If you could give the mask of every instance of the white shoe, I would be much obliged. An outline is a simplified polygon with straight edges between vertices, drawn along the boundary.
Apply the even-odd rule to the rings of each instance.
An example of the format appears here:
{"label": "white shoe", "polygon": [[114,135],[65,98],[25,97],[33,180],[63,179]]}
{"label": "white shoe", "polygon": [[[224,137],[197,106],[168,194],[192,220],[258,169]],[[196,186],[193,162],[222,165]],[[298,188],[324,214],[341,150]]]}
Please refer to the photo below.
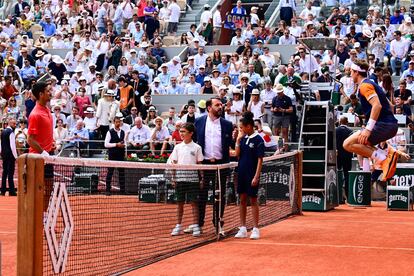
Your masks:
{"label": "white shoe", "polygon": [[201,229],[197,224],[196,226],[192,228],[192,235],[195,237],[197,237],[201,235]]}
{"label": "white shoe", "polygon": [[182,228],[180,224],[177,224],[173,230],[172,229],[171,235],[174,236],[180,235],[180,234],[182,230]]}
{"label": "white shoe", "polygon": [[189,234],[193,233],[193,229],[197,226],[198,228],[198,225],[196,224],[191,224],[193,225],[189,225],[188,228],[184,229],[184,233]]}
{"label": "white shoe", "polygon": [[250,239],[259,239],[260,237],[260,232],[258,228],[253,228],[252,233],[251,231]]}
{"label": "white shoe", "polygon": [[245,226],[241,226],[243,227],[240,227],[238,232],[235,236],[235,238],[247,238],[247,230]]}

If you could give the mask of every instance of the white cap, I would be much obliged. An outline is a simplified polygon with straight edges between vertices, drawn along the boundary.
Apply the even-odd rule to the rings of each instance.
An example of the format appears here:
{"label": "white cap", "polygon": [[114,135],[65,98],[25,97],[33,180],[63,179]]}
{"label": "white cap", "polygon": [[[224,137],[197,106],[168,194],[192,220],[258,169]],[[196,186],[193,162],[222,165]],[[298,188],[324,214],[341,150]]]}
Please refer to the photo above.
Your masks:
{"label": "white cap", "polygon": [[172,60],[177,62],[180,63],[181,63],[181,60],[179,56],[174,56]]}
{"label": "white cap", "polygon": [[354,44],[354,48],[360,48],[361,46],[359,42],[357,42]]}
{"label": "white cap", "polygon": [[204,78],[204,82],[209,81],[211,81],[211,78],[207,76],[207,77]]}

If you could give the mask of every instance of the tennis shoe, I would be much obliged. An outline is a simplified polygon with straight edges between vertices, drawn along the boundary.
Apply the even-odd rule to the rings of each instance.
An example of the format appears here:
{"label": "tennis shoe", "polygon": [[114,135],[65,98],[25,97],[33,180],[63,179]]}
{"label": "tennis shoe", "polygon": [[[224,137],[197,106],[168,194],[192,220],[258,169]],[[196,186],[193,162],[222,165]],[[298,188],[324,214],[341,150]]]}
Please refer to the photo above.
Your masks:
{"label": "tennis shoe", "polygon": [[196,224],[191,224],[193,225],[189,225],[188,228],[184,229],[184,233],[189,234],[193,233],[193,229],[199,225]]}
{"label": "tennis shoe", "polygon": [[240,227],[238,232],[235,236],[235,238],[247,238],[247,230],[245,226],[241,226],[243,227]]}
{"label": "tennis shoe", "polygon": [[197,237],[201,235],[201,229],[197,224],[192,230],[192,235],[195,237]]}
{"label": "tennis shoe", "polygon": [[260,232],[258,228],[253,228],[252,233],[251,231],[250,239],[256,239],[256,240],[260,238]]}
{"label": "tennis shoe", "polygon": [[391,147],[389,147],[388,152],[387,158],[383,161],[382,165],[382,169],[383,173],[382,176],[381,181],[386,181],[394,176],[396,169],[398,158],[399,156],[397,152]]}
{"label": "tennis shoe", "polygon": [[182,228],[180,224],[177,224],[173,230],[172,229],[171,235],[173,236],[177,236],[181,234]]}

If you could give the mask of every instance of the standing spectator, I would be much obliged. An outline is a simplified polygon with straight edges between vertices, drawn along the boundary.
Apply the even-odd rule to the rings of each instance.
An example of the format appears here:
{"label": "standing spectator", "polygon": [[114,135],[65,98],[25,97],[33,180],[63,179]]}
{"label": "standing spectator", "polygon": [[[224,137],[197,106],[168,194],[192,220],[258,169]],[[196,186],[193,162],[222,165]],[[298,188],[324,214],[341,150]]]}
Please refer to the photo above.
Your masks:
{"label": "standing spectator", "polygon": [[[281,131],[281,135],[285,143],[289,142],[288,141],[288,134],[290,121],[290,117],[293,111],[293,107],[292,102],[290,98],[284,94],[284,89],[283,85],[279,84],[275,88],[277,95],[272,101],[273,123],[273,131],[275,135],[279,136]],[[287,144],[285,144],[285,150],[287,150]]]}
{"label": "standing spectator", "polygon": [[[340,187],[341,189],[344,188],[347,199],[348,197],[348,188],[349,174],[348,174],[351,169],[352,165],[352,160],[353,154],[347,151],[343,147],[343,142],[354,132],[348,126],[348,121],[347,117],[341,117],[339,122],[340,124],[336,129],[336,134],[337,156],[337,169],[343,171],[345,187]],[[339,200],[342,201],[342,199]]]}
{"label": "standing spectator", "polygon": [[154,11],[151,16],[147,16],[144,22],[144,28],[146,33],[149,40],[152,40],[154,37],[154,33],[160,31],[160,23],[157,17],[158,17],[158,12],[156,11]]}
{"label": "standing spectator", "polygon": [[110,121],[110,117],[111,107],[114,101],[115,94],[114,91],[110,90],[106,90],[104,94],[104,98],[99,99],[98,102],[96,116],[98,120],[98,130],[102,139],[105,139],[106,135],[109,130]]}
{"label": "standing spectator", "polygon": [[[231,122],[225,120],[222,116],[223,109],[221,100],[218,98],[211,98],[206,103],[207,110],[208,114],[197,119],[195,123],[196,131],[196,142],[202,147],[204,157],[203,164],[221,164],[230,162],[229,151],[232,141],[232,134],[233,128]],[[199,219],[198,223],[199,227],[203,227],[204,225],[206,202],[207,204],[208,188],[209,190],[208,183],[212,180],[213,190],[218,188],[217,176],[215,172],[206,172],[203,185],[199,195]],[[224,171],[220,176],[221,188],[220,194],[221,198],[220,203],[216,202],[214,206],[213,224],[217,227],[219,226],[217,219],[223,218],[225,205],[226,175]],[[221,204],[221,213],[219,213],[219,208],[218,204]],[[223,222],[220,220],[220,228],[223,227]],[[187,232],[192,232],[192,229],[187,229]]]}
{"label": "standing spectator", "polygon": [[243,7],[242,6],[242,1],[240,0],[238,0],[236,4],[236,8],[235,6],[231,11],[232,14],[239,15],[247,15],[246,9]]}
{"label": "standing spectator", "polygon": [[280,19],[285,21],[288,26],[292,25],[291,24],[291,19],[294,17],[296,17],[296,4],[294,0],[287,0],[282,2],[280,10]]}
{"label": "standing spectator", "polygon": [[111,22],[112,21],[114,25],[115,31],[118,36],[122,34],[121,33],[123,25],[123,11],[121,6],[117,0],[116,0],[112,2],[113,9],[115,9],[115,13],[113,18],[111,18]]}
{"label": "standing spectator", "polygon": [[[105,140],[105,146],[108,150],[108,160],[120,161],[124,161],[125,155],[125,142],[126,136],[125,132],[121,128],[121,118],[116,116],[115,115],[114,122],[114,127],[106,133]],[[107,196],[111,195],[111,184],[112,178],[115,168],[109,166],[106,178],[106,194]],[[119,183],[120,193],[123,194],[125,193],[125,173],[124,168],[117,168],[119,175]]]}
{"label": "standing spectator", "polygon": [[2,173],[2,181],[0,195],[4,196],[6,193],[6,183],[8,179],[9,196],[17,196],[15,189],[13,177],[14,177],[15,166],[15,162],[18,156],[16,148],[16,142],[15,135],[14,131],[16,127],[16,119],[11,116],[8,120],[7,128],[2,130],[1,135],[0,146],[3,172]]}
{"label": "standing spectator", "polygon": [[134,102],[134,94],[133,87],[127,83],[126,78],[122,76],[118,78],[119,88],[118,92],[117,99],[120,103],[120,110],[124,115],[125,116],[129,114]]}
{"label": "standing spectator", "polygon": [[169,5],[170,15],[168,27],[168,34],[174,36],[175,36],[177,31],[178,25],[179,20],[181,11],[180,7],[177,3],[177,0],[171,0],[171,4]]}
{"label": "standing spectator", "polygon": [[237,238],[246,238],[247,236],[246,220],[247,202],[247,197],[250,197],[253,220],[253,229],[250,236],[250,239],[260,239],[260,232],[258,228],[259,220],[259,208],[257,200],[257,195],[259,187],[264,154],[265,150],[264,142],[260,135],[255,133],[253,115],[251,112],[245,112],[240,121],[240,130],[237,138],[235,147],[236,155],[239,159],[238,164],[238,180],[237,191],[240,196],[240,214],[241,226],[238,232],[235,236]]}
{"label": "standing spectator", "polygon": [[395,31],[394,34],[394,40],[391,41],[390,45],[391,59],[390,61],[393,74],[393,76],[396,76],[398,71],[397,68],[397,64],[398,62],[401,69],[402,65],[402,59],[406,57],[408,50],[407,44],[405,40],[402,39],[400,31]]}
{"label": "standing spectator", "polygon": [[216,11],[214,12],[213,19],[213,44],[215,45],[219,44],[219,42],[221,35],[221,30],[223,22],[221,15],[221,5],[218,5]]}
{"label": "standing spectator", "polygon": [[270,79],[266,79],[268,80],[265,80],[265,89],[261,91],[260,95],[260,99],[264,104],[264,111],[263,122],[268,124],[271,129],[273,128],[272,111],[272,103],[273,99],[277,96],[276,92],[274,91],[272,87],[272,83]]}

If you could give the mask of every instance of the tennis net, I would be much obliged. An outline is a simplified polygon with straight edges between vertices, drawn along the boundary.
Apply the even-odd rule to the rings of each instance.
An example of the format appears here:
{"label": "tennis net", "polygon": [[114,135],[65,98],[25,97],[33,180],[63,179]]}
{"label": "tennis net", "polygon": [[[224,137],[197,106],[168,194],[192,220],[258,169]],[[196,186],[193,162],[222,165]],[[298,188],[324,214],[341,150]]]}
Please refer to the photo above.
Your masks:
{"label": "tennis net", "polygon": [[[239,225],[238,197],[236,192],[237,182],[237,163],[218,165],[198,165],[188,166],[135,162],[119,162],[100,160],[51,157],[44,159],[37,155],[25,155],[19,159],[18,271],[32,271],[34,275],[108,275],[121,274],[157,261],[233,234]],[[301,212],[301,152],[294,152],[275,157],[265,158],[259,185],[260,225],[264,226]],[[181,229],[177,229],[179,204],[183,210]],[[248,227],[252,227],[252,217],[248,211],[247,222]],[[197,223],[202,226],[201,232],[189,226]],[[27,264],[20,267],[20,261]]]}

